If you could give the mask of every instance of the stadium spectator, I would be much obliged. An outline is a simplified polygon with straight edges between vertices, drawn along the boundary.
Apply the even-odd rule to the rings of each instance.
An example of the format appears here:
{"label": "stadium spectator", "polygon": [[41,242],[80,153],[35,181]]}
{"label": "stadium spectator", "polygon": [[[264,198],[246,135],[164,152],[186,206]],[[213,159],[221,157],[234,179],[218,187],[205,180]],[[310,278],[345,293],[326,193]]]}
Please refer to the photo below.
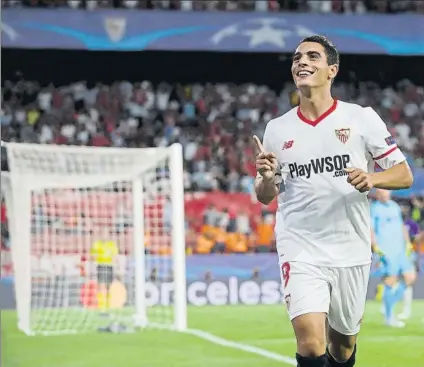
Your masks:
{"label": "stadium spectator", "polygon": [[[142,83],[116,82],[109,86],[102,85],[90,86],[83,83],[57,87],[50,85],[43,88],[37,83],[22,80],[15,83],[5,81],[2,93],[3,103],[1,117],[3,139],[13,141],[84,145],[129,147],[134,146],[165,146],[177,140],[184,145],[185,169],[184,177],[186,189],[199,190],[213,190],[218,189],[233,192],[250,192],[252,184],[253,170],[251,164],[253,153],[250,138],[252,132],[261,136],[265,121],[288,110],[293,102],[286,99],[293,89],[289,83],[278,93],[265,86],[228,84],[172,86],[163,84],[155,88],[148,80]],[[335,84],[335,94],[344,99],[376,108],[388,124],[398,143],[408,155],[408,159],[412,166],[422,167],[424,163],[424,88],[413,85],[410,81],[403,81],[393,88],[382,89],[373,83],[359,83],[358,90],[352,89],[351,84]]]}
{"label": "stadium spectator", "polygon": [[205,210],[203,220],[205,226],[212,226],[210,227],[216,226],[216,225],[218,222],[219,214],[216,208],[213,204],[210,204],[208,208]]}
{"label": "stadium spectator", "polygon": [[261,215],[256,226],[256,238],[254,244],[254,251],[262,253],[263,252],[268,252],[272,250],[274,239],[274,216],[269,212],[264,210]]}
{"label": "stadium spectator", "polygon": [[213,248],[214,248],[215,243],[213,234],[210,232],[204,232],[199,235],[197,239],[196,247],[195,252],[197,254],[207,254],[211,253]]}

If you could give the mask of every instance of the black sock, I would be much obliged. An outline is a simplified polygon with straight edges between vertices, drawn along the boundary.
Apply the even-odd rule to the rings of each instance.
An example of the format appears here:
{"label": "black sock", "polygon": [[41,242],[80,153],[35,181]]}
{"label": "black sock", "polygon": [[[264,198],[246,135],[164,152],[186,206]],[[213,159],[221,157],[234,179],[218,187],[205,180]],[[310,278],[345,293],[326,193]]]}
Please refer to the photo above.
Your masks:
{"label": "black sock", "polygon": [[353,351],[353,352],[351,356],[347,361],[343,362],[337,362],[334,358],[330,353],[328,349],[327,347],[326,356],[327,354],[328,367],[352,367],[355,365],[356,359],[356,344]]}
{"label": "black sock", "polygon": [[296,358],[298,365],[297,367],[325,367],[326,365],[326,356],[325,354],[321,356],[315,357],[304,357],[297,353],[296,354]]}

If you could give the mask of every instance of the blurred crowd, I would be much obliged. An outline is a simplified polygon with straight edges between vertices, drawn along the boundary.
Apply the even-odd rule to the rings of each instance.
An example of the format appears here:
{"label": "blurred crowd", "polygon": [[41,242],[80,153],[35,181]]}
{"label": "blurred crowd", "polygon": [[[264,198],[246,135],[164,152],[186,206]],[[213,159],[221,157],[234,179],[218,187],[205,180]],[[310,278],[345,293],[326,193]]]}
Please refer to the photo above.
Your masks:
{"label": "blurred crowd", "polygon": [[140,9],[179,10],[186,11],[259,11],[263,12],[270,11],[295,11],[299,12],[340,13],[363,13],[370,12],[387,13],[410,12],[424,12],[424,2],[415,0],[299,0],[190,0],[2,0],[2,7],[15,7],[19,6],[32,7],[43,7],[48,8],[65,7],[77,9],[88,9],[90,10],[115,7],[115,8]]}
{"label": "blurred crowd", "polygon": [[[83,81],[64,86],[42,85],[34,81],[27,81],[23,77],[17,82],[4,81],[2,92],[1,126],[3,140],[33,143],[128,147],[143,147],[166,146],[178,141],[183,145],[185,162],[184,181],[186,191],[204,191],[221,190],[231,192],[250,192],[255,174],[252,134],[262,137],[267,121],[286,112],[296,104],[298,97],[292,83],[286,83],[281,90],[275,91],[264,85],[209,84],[175,85],[164,83],[154,85],[148,81],[136,82],[118,81],[110,85],[90,85]],[[398,144],[408,156],[409,163],[416,167],[424,167],[424,88],[405,80],[390,88],[382,89],[372,82],[362,82],[358,85],[339,83],[334,85],[334,95],[339,99],[373,107],[387,124]]]}
{"label": "blurred crowd", "polygon": [[[244,193],[249,201],[255,174],[252,134],[262,136],[266,123],[271,119],[284,113],[298,103],[298,96],[292,83],[286,83],[281,90],[275,91],[264,85],[244,84],[212,84],[172,85],[164,82],[154,86],[150,81],[135,82],[117,81],[110,85],[99,84],[91,85],[83,81],[68,85],[42,85],[38,82],[25,80],[22,74],[15,82],[4,80],[1,95],[2,100],[1,119],[2,140],[32,143],[128,147],[143,147],[166,146],[178,141],[184,146],[184,183],[186,191],[218,191],[230,193]],[[397,142],[407,155],[410,165],[417,167],[424,167],[424,88],[405,80],[392,87],[383,89],[371,82],[354,84],[335,83],[334,95],[341,99],[374,107],[386,122]],[[188,253],[268,251],[274,249],[273,228],[273,216],[265,209],[253,212],[249,209],[232,210],[228,206],[233,199],[223,198],[218,206],[208,206],[201,221],[197,211],[188,225],[187,237]],[[424,219],[424,200],[414,199],[404,203],[418,222]],[[165,208],[165,223],[168,216]]]}

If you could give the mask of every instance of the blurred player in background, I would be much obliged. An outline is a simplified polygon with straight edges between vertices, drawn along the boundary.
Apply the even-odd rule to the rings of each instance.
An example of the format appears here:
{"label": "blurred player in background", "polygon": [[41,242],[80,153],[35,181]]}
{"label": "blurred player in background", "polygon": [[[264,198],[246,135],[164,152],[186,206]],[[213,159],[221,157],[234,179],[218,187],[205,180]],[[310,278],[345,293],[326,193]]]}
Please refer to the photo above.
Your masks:
{"label": "blurred player in background", "polygon": [[110,294],[109,290],[111,285],[114,280],[114,263],[115,259],[118,254],[118,249],[117,245],[110,237],[109,231],[105,230],[102,230],[100,239],[94,242],[91,248],[90,253],[97,266],[98,290],[98,306],[101,311],[105,312],[109,310]]}
{"label": "blurred player in background", "polygon": [[[421,236],[420,229],[418,223],[412,219],[410,206],[402,206],[402,210],[405,228],[409,235],[410,243],[407,248],[407,255],[410,260],[418,273],[419,270],[419,260],[418,247],[421,240]],[[397,316],[401,320],[406,320],[410,318],[412,310],[413,290],[413,286],[409,285],[406,289],[404,295],[403,302],[403,311]]]}
{"label": "blurred player in background", "polygon": [[[334,45],[323,36],[313,36],[303,39],[294,53],[291,72],[300,95],[300,105],[284,115],[271,121],[267,124],[262,143],[255,135],[254,139],[257,147],[255,190],[258,200],[267,205],[278,195],[278,208],[275,232],[287,309],[296,335],[297,347],[296,359],[299,367],[350,367],[355,365],[356,341],[364,311],[371,260],[370,216],[367,194],[373,187],[391,189],[411,187],[413,177],[405,158],[396,145],[384,123],[374,110],[336,100],[331,96],[331,85],[339,70],[339,55]],[[386,171],[373,173],[376,161]]]}
{"label": "blurred player in background", "polygon": [[394,201],[390,199],[390,191],[378,189],[376,192],[376,200],[371,205],[371,217],[372,227],[374,234],[374,252],[380,256],[381,273],[384,279],[383,301],[385,314],[385,320],[387,325],[393,327],[405,327],[404,323],[396,318],[394,314],[394,310],[396,303],[402,300],[406,289],[412,286],[416,277],[413,263],[408,255],[408,250],[411,246],[410,241],[409,234],[405,227],[400,206]]}

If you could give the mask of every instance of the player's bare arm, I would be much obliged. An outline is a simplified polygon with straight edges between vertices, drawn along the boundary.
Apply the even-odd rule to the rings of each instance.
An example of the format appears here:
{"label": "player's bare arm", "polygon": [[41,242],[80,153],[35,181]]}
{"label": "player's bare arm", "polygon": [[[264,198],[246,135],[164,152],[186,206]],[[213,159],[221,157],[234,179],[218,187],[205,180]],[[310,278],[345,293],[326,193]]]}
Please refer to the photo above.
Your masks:
{"label": "player's bare arm", "polygon": [[344,170],[349,173],[347,181],[360,192],[365,192],[371,190],[373,187],[383,189],[392,190],[408,188],[413,184],[413,176],[408,164],[404,161],[386,170],[381,172],[369,173],[357,168],[348,168]]}
{"label": "player's bare arm", "polygon": [[254,183],[254,186],[258,201],[259,201],[263,204],[268,205],[278,195],[279,191],[279,184],[275,184],[275,176],[277,169],[278,163],[275,154],[271,152],[266,152],[260,140],[256,135],[253,138],[255,142],[257,152],[256,159],[256,169],[258,173]]}
{"label": "player's bare arm", "polygon": [[373,187],[390,190],[402,189],[411,187],[413,183],[413,176],[408,163],[404,161],[384,171],[374,173],[371,175]]}

